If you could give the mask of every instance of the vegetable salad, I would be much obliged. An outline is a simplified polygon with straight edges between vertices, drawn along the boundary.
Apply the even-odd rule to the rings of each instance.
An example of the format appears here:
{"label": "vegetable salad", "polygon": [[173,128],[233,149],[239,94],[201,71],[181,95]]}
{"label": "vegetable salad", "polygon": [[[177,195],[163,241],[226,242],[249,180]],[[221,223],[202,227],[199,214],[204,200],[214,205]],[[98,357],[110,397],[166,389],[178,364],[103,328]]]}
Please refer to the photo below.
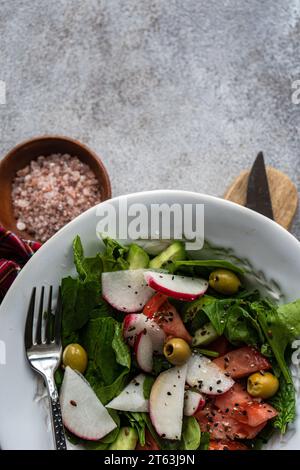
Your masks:
{"label": "vegetable salad", "polygon": [[87,449],[154,450],[237,450],[260,449],[275,432],[284,434],[296,415],[295,391],[290,370],[291,344],[300,334],[300,300],[279,306],[255,291],[245,289],[242,269],[224,260],[191,260],[182,242],[174,242],[155,257],[136,244],[125,246],[109,238],[104,239],[105,251],[86,258],[80,238],[76,237],[73,243],[74,261],[78,276],[62,278],[61,287],[63,306],[62,331],[63,361],[56,373],[56,381],[59,388],[63,419],[68,440]]}

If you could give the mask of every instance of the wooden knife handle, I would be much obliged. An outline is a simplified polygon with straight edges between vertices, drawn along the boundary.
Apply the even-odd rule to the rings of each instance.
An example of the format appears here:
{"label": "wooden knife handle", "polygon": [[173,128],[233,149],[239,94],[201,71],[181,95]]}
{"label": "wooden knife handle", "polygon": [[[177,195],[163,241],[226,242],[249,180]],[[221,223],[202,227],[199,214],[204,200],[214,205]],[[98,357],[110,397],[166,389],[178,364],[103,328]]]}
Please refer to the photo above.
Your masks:
{"label": "wooden knife handle", "polygon": [[[298,203],[298,194],[296,186],[287,175],[272,167],[267,167],[267,173],[275,221],[287,229],[289,229],[291,225],[297,209]],[[250,170],[246,170],[239,175],[225,193],[224,198],[241,205],[245,205],[246,201],[247,186]]]}

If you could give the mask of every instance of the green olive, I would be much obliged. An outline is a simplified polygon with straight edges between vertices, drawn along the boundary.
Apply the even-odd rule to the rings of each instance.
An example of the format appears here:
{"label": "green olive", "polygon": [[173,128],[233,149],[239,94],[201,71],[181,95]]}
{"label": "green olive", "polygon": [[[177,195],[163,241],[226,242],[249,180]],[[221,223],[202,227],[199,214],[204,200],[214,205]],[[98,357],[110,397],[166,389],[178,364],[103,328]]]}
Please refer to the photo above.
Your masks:
{"label": "green olive", "polygon": [[231,271],[224,269],[217,269],[210,274],[209,280],[209,284],[213,289],[222,294],[227,295],[232,295],[237,293],[241,284],[239,279],[236,274]]}
{"label": "green olive", "polygon": [[189,358],[191,354],[191,350],[187,342],[180,338],[172,338],[166,342],[164,346],[164,350],[163,351],[166,358],[171,364],[176,365],[181,365],[185,363]]}
{"label": "green olive", "polygon": [[278,390],[279,386],[279,382],[276,376],[269,372],[258,372],[249,376],[247,383],[247,390],[250,395],[254,397],[266,399],[271,397],[275,395]]}
{"label": "green olive", "polygon": [[66,368],[68,366],[76,370],[81,373],[84,373],[86,369],[88,360],[87,354],[84,348],[79,344],[74,343],[67,345],[63,352],[63,364]]}

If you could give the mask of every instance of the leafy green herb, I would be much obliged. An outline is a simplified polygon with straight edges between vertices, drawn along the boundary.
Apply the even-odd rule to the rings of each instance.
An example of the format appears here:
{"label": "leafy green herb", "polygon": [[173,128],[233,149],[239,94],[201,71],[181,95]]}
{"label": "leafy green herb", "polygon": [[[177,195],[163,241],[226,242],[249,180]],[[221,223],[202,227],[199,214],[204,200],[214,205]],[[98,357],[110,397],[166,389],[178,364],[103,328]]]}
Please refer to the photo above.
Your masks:
{"label": "leafy green herb", "polygon": [[219,357],[219,353],[215,351],[205,349],[201,349],[197,348],[197,352],[206,356],[215,358]]}
{"label": "leafy green herb", "polygon": [[144,417],[144,413],[132,412],[124,412],[124,414],[127,418],[132,428],[133,427],[137,431],[140,444],[143,446],[145,445],[145,435],[146,423]]}
{"label": "leafy green herb", "polygon": [[209,304],[203,305],[202,309],[209,319],[210,320],[218,335],[223,335],[226,325],[230,308],[237,301],[233,299],[224,299],[220,300],[216,299]]}
{"label": "leafy green herb", "polygon": [[282,379],[280,379],[280,386],[278,391],[274,397],[270,401],[271,405],[278,411],[278,415],[275,418],[273,424],[274,427],[280,430],[283,435],[286,431],[288,423],[293,422],[296,416],[296,407],[295,390],[293,384],[289,383]]}
{"label": "leafy green herb", "polygon": [[161,355],[158,355],[153,357],[153,366],[152,371],[155,376],[159,375],[162,372],[172,367],[172,365],[165,357]]}
{"label": "leafy green herb", "polygon": [[204,295],[204,296],[191,302],[185,302],[182,310],[181,317],[184,323],[190,322],[196,317],[198,313],[202,311],[204,305],[207,305],[215,301],[214,297],[208,295]]}
{"label": "leafy green herb", "polygon": [[224,333],[227,338],[232,344],[237,346],[243,343],[250,345],[255,345],[259,344],[264,341],[264,337],[260,327],[257,321],[243,308],[239,305],[236,304],[231,306],[230,310],[228,312],[228,316]]}
{"label": "leafy green herb", "polygon": [[201,433],[199,425],[197,421],[194,417],[190,416],[191,417],[184,417],[182,431],[182,436],[180,448],[184,450],[197,450],[200,444],[201,438]]}
{"label": "leafy green herb", "polygon": [[87,258],[84,256],[84,252],[80,237],[78,235],[73,242],[73,249],[74,263],[78,273],[79,277],[82,281],[90,280],[94,280],[100,283],[101,276],[103,269],[102,259],[100,254],[98,254],[94,257]]}
{"label": "leafy green herb", "polygon": [[[255,302],[251,304],[252,309],[256,312],[257,318],[267,340],[272,350],[285,379],[288,383],[292,383],[290,371],[285,358],[285,352],[287,347],[300,333],[298,329],[300,324],[300,303],[287,304],[278,308],[267,301],[263,301],[259,302]],[[291,314],[291,318],[289,318],[288,314],[289,310]]]}
{"label": "leafy green herb", "polygon": [[62,337],[63,345],[73,342],[76,337],[76,332],[82,328],[87,323],[90,314],[100,301],[100,286],[98,282],[94,281],[89,281],[83,282],[78,279],[74,279],[71,277],[67,277],[62,280],[61,286],[63,311],[62,318]]}
{"label": "leafy green herb", "polygon": [[202,434],[201,432],[201,437],[200,446],[197,448],[200,450],[208,450],[209,448],[210,438],[210,434],[207,432],[203,432]]}
{"label": "leafy green herb", "polygon": [[186,261],[175,261],[174,264],[176,268],[180,268],[181,266],[198,267],[204,267],[212,269],[218,268],[222,268],[230,270],[237,273],[242,274],[245,272],[242,268],[236,266],[230,262],[225,260],[188,260]]}
{"label": "leafy green herb", "polygon": [[150,397],[150,395],[153,384],[155,380],[155,378],[151,376],[146,376],[145,381],[144,379],[143,390],[144,397],[147,401]]}
{"label": "leafy green herb", "polygon": [[111,271],[124,270],[129,269],[129,264],[126,259],[127,254],[128,252],[128,248],[122,245],[118,242],[108,237],[102,239],[106,248],[105,252],[101,256],[103,267],[103,271],[106,272]]}
{"label": "leafy green herb", "polygon": [[129,349],[123,338],[121,324],[110,317],[100,317],[90,320],[81,333],[81,343],[85,348],[88,354],[89,359],[86,377],[92,387],[104,405],[120,392],[124,388],[127,375],[130,369],[131,363],[131,357]]}

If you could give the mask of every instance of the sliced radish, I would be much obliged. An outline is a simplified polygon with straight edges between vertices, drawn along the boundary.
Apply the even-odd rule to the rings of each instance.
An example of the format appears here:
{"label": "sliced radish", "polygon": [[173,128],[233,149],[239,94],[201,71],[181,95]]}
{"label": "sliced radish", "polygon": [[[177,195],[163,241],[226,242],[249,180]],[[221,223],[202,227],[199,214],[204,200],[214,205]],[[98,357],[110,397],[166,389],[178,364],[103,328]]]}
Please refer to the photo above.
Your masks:
{"label": "sliced radish", "polygon": [[136,359],[139,366],[143,371],[149,373],[152,371],[153,363],[153,345],[150,336],[147,331],[143,331],[138,335],[134,346],[134,350],[136,355]]}
{"label": "sliced radish", "polygon": [[186,382],[192,387],[196,387],[203,393],[210,395],[219,395],[226,392],[233,386],[234,382],[228,375],[208,358],[199,354],[193,354],[188,361],[187,365],[188,365],[187,377]]}
{"label": "sliced radish", "polygon": [[175,275],[152,271],[144,271],[144,277],[149,287],[154,289],[171,297],[176,298],[181,300],[190,301],[197,299],[199,297],[204,295],[208,287],[208,281],[204,279],[198,278],[193,278],[185,276]]}
{"label": "sliced radish", "polygon": [[106,405],[107,408],[123,411],[138,412],[148,412],[149,404],[148,400],[144,399],[144,394],[143,387],[146,376],[144,374],[140,374],[129,383],[120,394]]}
{"label": "sliced radish", "polygon": [[141,332],[145,330],[148,332],[153,344],[153,349],[155,353],[161,353],[162,351],[166,336],[162,328],[153,320],[149,318],[144,314],[140,313],[141,314],[129,314],[124,318],[123,325],[123,333],[124,337],[131,346],[134,346],[137,337]]}
{"label": "sliced radish", "polygon": [[141,311],[146,303],[154,293],[153,289],[148,286],[144,278],[144,269],[139,269],[137,270],[127,270],[102,273],[102,294],[104,299],[116,309],[125,312],[134,312]]}
{"label": "sliced radish", "polygon": [[192,416],[204,408],[205,404],[205,400],[202,394],[198,392],[191,390],[187,390],[185,391],[184,400],[184,415],[187,416]]}
{"label": "sliced radish", "polygon": [[67,366],[65,372],[60,394],[60,400],[63,422],[66,428],[75,435],[83,439],[90,440],[99,440],[105,436],[110,432],[117,427],[117,426],[88,383],[79,373]]}
{"label": "sliced radish", "polygon": [[185,383],[187,370],[187,366],[185,365],[180,367],[174,367],[161,373],[157,378],[152,387],[149,402],[150,417],[153,425],[159,435],[163,438],[175,440],[180,440],[182,429],[184,399]]}

